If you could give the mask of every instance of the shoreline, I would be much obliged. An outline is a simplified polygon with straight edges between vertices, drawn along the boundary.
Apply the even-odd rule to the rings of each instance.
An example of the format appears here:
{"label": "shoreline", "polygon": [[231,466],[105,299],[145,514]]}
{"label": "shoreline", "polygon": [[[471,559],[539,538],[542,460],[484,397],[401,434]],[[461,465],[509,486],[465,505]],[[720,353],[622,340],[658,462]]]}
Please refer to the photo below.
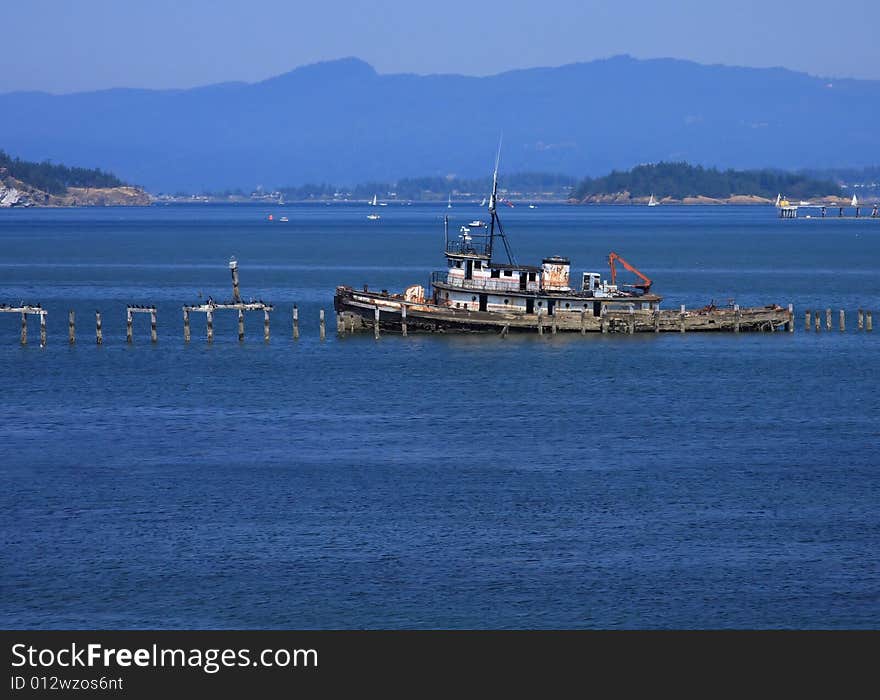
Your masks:
{"label": "shoreline", "polygon": [[[242,199],[200,198],[161,199],[133,188],[124,188],[128,191],[120,197],[118,190],[109,197],[107,191],[92,191],[89,196],[52,196],[46,201],[30,201],[0,207],[0,209],[57,209],[157,207],[170,206],[238,206],[271,208],[291,206],[314,205],[367,207],[369,202],[362,200],[311,199],[305,200],[273,201]],[[629,207],[647,207],[648,198],[626,198],[616,195],[602,195],[580,200],[565,198],[534,198],[514,201],[514,208],[520,209],[547,205]],[[658,200],[658,206],[710,207],[727,206],[742,207],[773,206],[776,200],[753,195],[738,195],[728,198],[713,198],[702,196],[688,197],[683,199],[667,198]],[[389,201],[386,208],[395,209],[408,206],[427,207],[445,207],[446,202],[439,200],[415,200],[411,201]],[[810,200],[810,206],[851,207],[850,198],[831,196]],[[459,200],[455,207],[479,207],[480,200]],[[867,198],[859,205],[872,206],[879,198]],[[797,203],[791,202],[793,206],[807,206]]]}

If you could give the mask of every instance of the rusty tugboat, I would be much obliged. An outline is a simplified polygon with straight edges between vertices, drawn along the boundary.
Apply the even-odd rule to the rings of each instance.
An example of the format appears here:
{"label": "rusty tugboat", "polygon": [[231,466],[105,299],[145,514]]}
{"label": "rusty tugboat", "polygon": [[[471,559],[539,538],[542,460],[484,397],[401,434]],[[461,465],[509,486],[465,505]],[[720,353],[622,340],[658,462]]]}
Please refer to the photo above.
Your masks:
{"label": "rusty tugboat", "polygon": [[[497,212],[498,168],[496,164],[488,207],[490,222],[473,221],[467,226],[462,226],[457,237],[450,240],[447,216],[444,224],[447,270],[431,274],[429,294],[421,284],[411,285],[401,294],[337,286],[334,301],[339,332],[370,330],[394,332],[492,332],[506,335],[511,332],[595,332],[608,333],[719,331],[772,331],[782,328],[793,330],[793,311],[776,305],[753,308],[717,308],[714,304],[698,309],[660,310],[661,297],[651,292],[652,281],[615,252],[609,254],[610,279],[603,279],[599,272],[583,272],[581,290],[571,288],[570,259],[557,256],[544,258],[540,267],[516,263]],[[640,280],[631,284],[617,283],[618,262]],[[506,262],[498,262],[493,256],[497,240],[503,244]]]}

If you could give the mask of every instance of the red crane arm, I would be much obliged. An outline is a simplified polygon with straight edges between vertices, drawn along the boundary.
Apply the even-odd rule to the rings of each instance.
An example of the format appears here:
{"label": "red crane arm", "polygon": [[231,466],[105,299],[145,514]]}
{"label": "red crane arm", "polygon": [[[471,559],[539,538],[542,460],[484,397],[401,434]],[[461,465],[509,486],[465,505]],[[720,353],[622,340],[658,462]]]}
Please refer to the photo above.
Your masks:
{"label": "red crane arm", "polygon": [[649,291],[653,281],[650,279],[618,254],[612,251],[608,258],[611,276],[611,280],[612,284],[616,284],[616,267],[615,263],[619,262],[625,269],[634,274],[643,281],[632,286],[643,289],[646,293]]}

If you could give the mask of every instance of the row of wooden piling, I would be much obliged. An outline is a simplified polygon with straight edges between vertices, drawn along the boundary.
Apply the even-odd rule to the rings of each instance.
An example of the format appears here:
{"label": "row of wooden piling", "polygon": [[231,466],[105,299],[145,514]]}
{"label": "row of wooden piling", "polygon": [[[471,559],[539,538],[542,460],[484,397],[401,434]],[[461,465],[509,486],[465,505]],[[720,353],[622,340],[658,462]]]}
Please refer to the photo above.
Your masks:
{"label": "row of wooden piling", "polygon": [[[152,343],[158,343],[157,307],[131,306],[126,308],[126,342],[132,345],[134,338],[133,327],[134,315],[138,313],[150,314],[150,339]],[[48,311],[42,310],[21,312],[21,345],[27,345],[28,338],[27,314],[31,313],[40,315],[40,331],[41,345],[46,345],[46,319]],[[76,343],[76,314],[72,309],[68,314],[68,340],[71,345]],[[97,345],[103,345],[103,321],[101,311],[95,311],[95,336]],[[210,344],[214,340],[213,312],[209,309],[206,313],[206,339]],[[190,308],[184,308],[183,314],[184,330],[184,342],[191,342]],[[294,340],[298,340],[300,336],[298,307],[294,305],[292,313],[292,335]],[[321,341],[326,339],[325,309],[320,309],[319,314],[319,331]],[[238,314],[238,338],[242,343],[245,339],[244,328],[244,311],[239,309]],[[269,311],[264,309],[264,342],[270,342],[270,328]]]}
{"label": "row of wooden piling", "polygon": [[[150,314],[150,339],[152,343],[158,343],[157,307],[129,306],[126,310],[126,343],[133,344],[133,318],[136,313]],[[833,310],[828,308],[823,311],[807,309],[804,313],[804,331],[833,331]],[[28,341],[27,314],[40,316],[40,346],[46,345],[46,323],[47,311],[33,306],[33,310],[21,311],[21,344],[26,345]],[[550,313],[548,320],[544,320],[543,314],[539,310],[537,328],[538,335],[543,335],[546,330],[553,334],[557,334],[557,319],[555,313]],[[869,332],[873,331],[873,316],[871,310],[857,309],[857,330]],[[68,315],[68,339],[70,344],[76,343],[76,313],[71,310]],[[103,328],[101,311],[95,311],[95,329],[97,345],[103,345]],[[292,312],[292,338],[297,341],[300,336],[298,305],[294,305]],[[206,337],[208,344],[214,341],[213,312],[209,309],[206,313]],[[183,312],[184,330],[184,341],[188,343],[191,339],[190,310],[185,307]],[[319,336],[322,341],[326,339],[325,309],[319,309]],[[407,312],[403,304],[400,315],[400,330],[404,337],[408,335]],[[380,338],[380,308],[375,307],[373,327],[375,339]],[[244,311],[238,310],[238,340],[244,342]],[[269,311],[264,309],[264,342],[270,342]],[[346,333],[346,314],[337,314],[337,334]],[[842,332],[846,331],[846,312],[841,308],[838,313],[838,329]],[[635,314],[630,310],[626,331],[632,335],[635,331]],[[685,333],[686,305],[680,305],[680,332]],[[794,331],[793,307],[789,304],[789,320],[784,327],[789,333]],[[586,334],[586,312],[581,312],[580,334]],[[600,322],[601,333],[609,333],[609,322],[603,317]],[[659,332],[659,314],[655,312],[654,332]],[[510,329],[509,324],[502,327],[501,336],[508,336]],[[740,317],[740,308],[734,305],[737,322]],[[354,315],[351,319],[350,331],[354,332]],[[739,323],[735,322],[734,332],[740,332]]]}
{"label": "row of wooden piling", "polygon": [[[822,310],[813,311],[807,308],[804,315],[804,331],[810,331],[813,327],[816,333],[822,331]],[[860,308],[857,312],[857,329],[860,331],[865,331],[869,332],[873,330],[873,322],[872,311],[868,310],[864,310]],[[826,331],[833,331],[833,316],[832,309],[826,308],[824,311],[824,326]],[[844,310],[840,308],[838,316],[838,328],[840,332],[846,332],[846,315]]]}

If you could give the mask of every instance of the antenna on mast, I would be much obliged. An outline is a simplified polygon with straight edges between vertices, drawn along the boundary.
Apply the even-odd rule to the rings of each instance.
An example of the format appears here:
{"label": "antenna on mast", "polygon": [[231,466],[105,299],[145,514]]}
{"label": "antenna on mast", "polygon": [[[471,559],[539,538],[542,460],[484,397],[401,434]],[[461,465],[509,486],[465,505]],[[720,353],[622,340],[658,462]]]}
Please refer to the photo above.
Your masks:
{"label": "antenna on mast", "polygon": [[493,182],[492,189],[489,201],[489,211],[493,218],[496,207],[497,197],[497,185],[499,165],[500,165],[501,150],[503,139],[503,131],[500,136],[493,175]]}

